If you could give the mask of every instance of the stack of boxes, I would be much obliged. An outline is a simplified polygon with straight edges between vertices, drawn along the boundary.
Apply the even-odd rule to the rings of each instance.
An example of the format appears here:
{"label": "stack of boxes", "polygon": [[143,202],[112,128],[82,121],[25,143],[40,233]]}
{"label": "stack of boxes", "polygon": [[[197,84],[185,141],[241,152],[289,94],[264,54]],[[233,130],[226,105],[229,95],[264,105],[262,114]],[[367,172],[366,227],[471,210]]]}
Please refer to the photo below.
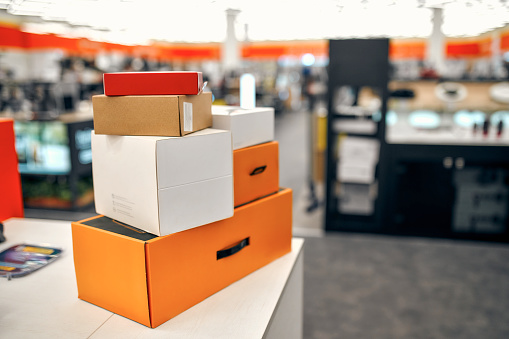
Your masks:
{"label": "stack of boxes", "polygon": [[278,144],[273,140],[274,114],[273,109],[256,109],[245,111],[229,107],[212,113],[211,93],[202,92],[203,83],[201,73],[194,72],[114,73],[104,75],[105,95],[93,97],[95,131],[92,135],[93,170],[96,211],[101,215],[72,224],[74,256],[79,298],[151,327],[156,327],[230,284],[291,250],[291,216],[292,208],[291,189],[279,189]]}

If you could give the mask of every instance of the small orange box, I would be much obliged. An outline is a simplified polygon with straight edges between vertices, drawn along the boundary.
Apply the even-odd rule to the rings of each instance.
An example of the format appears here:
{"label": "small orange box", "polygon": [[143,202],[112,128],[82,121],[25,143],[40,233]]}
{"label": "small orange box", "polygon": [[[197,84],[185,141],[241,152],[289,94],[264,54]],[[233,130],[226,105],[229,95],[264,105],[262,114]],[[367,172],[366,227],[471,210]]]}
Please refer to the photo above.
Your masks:
{"label": "small orange box", "polygon": [[277,141],[270,142],[239,149],[233,151],[234,199],[234,206],[238,206],[249,202],[264,196],[278,191],[279,187],[279,166],[278,143]]}
{"label": "small orange box", "polygon": [[14,123],[12,119],[4,119],[0,118],[0,199],[0,222],[11,217],[23,217],[24,213],[22,196],[21,181],[18,166],[18,161],[15,146],[15,142]]}
{"label": "small orange box", "polygon": [[156,327],[234,282],[263,266],[291,251],[292,223],[292,190],[284,189],[277,193],[235,209],[233,217],[188,230],[160,237],[139,230],[103,216],[99,216],[72,223],[74,260],[79,298],[150,327]]}

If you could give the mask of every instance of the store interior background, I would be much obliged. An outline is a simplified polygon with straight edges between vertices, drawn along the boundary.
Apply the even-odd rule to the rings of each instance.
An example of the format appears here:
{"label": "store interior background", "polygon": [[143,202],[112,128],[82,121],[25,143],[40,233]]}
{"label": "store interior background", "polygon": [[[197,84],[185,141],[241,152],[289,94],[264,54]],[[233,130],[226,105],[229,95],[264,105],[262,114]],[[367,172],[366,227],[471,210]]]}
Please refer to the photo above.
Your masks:
{"label": "store interior background", "polygon": [[[256,105],[275,107],[276,137],[280,144],[280,185],[294,190],[294,236],[306,237],[304,285],[304,338],[509,338],[509,88],[509,2],[500,0],[414,1],[395,0],[291,2],[281,1],[188,1],[168,6],[156,1],[112,1],[0,0],[0,115],[16,119],[16,140],[26,217],[75,220],[95,215],[90,161],[91,96],[103,93],[102,73],[125,71],[202,71],[217,104],[240,105],[241,76],[252,73],[256,81]],[[359,84],[331,89],[333,56],[329,54],[329,40],[389,38],[387,96],[379,89]],[[341,52],[360,63],[354,68],[364,77],[363,51]],[[357,109],[353,115],[339,112],[349,93],[354,93],[350,106]]]}

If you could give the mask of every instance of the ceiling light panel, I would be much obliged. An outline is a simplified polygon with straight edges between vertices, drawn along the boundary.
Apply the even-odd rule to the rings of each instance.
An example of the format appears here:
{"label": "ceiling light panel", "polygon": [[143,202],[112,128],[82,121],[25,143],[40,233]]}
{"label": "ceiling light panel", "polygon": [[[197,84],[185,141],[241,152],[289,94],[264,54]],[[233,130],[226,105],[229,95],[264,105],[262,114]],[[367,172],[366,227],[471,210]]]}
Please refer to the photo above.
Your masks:
{"label": "ceiling light panel", "polygon": [[[41,17],[45,20],[61,22],[76,26],[86,26],[96,30],[111,32],[103,35],[118,38],[126,34],[125,40],[147,41],[151,39],[173,41],[184,41],[193,42],[212,41],[219,42],[225,40],[226,30],[226,9],[231,8],[241,10],[236,20],[237,36],[240,40],[245,39],[247,26],[247,37],[252,40],[275,40],[318,39],[352,37],[428,37],[431,31],[431,8],[438,7],[443,8],[444,18],[443,30],[446,36],[474,36],[505,25],[509,22],[509,1],[491,0],[324,0],[305,1],[283,0],[207,0],[166,1],[154,0],[11,0],[9,4],[9,13],[30,13]],[[0,4],[8,2],[0,0]]]}

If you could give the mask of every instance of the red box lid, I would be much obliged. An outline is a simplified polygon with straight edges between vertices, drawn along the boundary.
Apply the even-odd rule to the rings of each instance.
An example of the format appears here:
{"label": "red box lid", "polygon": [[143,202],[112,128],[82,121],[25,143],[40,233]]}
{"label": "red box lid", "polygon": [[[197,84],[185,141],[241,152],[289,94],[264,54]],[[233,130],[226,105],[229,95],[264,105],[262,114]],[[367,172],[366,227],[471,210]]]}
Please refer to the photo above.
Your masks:
{"label": "red box lid", "polygon": [[103,77],[104,83],[104,91],[106,96],[131,95],[198,95],[203,88],[203,77],[201,72],[122,72],[120,73],[105,73]]}

